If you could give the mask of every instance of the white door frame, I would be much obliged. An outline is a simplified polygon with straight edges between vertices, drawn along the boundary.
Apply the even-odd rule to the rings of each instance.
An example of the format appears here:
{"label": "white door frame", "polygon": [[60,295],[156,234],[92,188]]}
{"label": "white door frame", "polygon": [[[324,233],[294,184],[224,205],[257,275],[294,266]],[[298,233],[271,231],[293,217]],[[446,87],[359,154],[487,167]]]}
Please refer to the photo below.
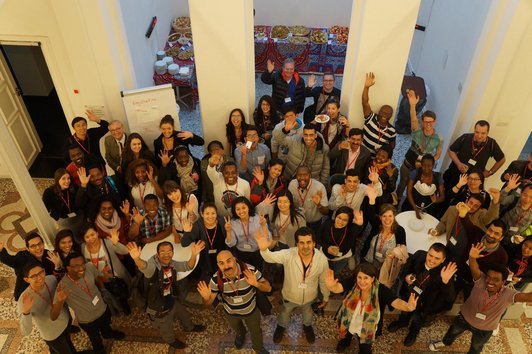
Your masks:
{"label": "white door frame", "polygon": [[[13,139],[9,133],[6,125],[0,118],[0,152],[6,165],[6,169],[9,173],[21,197],[46,244],[49,248],[53,246],[56,230],[54,221],[49,215],[41,196],[34,183],[24,163]],[[0,43],[8,45],[12,42],[19,45],[26,42],[30,45],[35,42],[39,42],[47,65],[65,115],[68,118],[74,114],[67,94],[65,83],[59,69],[49,38],[40,36],[18,36],[0,35]]]}

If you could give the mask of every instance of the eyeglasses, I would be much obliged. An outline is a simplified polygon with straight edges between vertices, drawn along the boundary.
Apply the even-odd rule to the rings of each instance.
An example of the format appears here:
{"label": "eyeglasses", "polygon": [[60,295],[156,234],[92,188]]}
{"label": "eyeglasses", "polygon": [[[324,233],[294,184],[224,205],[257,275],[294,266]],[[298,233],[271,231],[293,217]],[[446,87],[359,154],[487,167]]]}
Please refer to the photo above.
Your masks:
{"label": "eyeglasses", "polygon": [[323,80],[323,82],[334,82],[334,80],[333,79],[329,79],[327,80]]}
{"label": "eyeglasses", "polygon": [[40,270],[42,271],[27,277],[33,280],[37,279],[38,278],[43,277],[45,274],[45,270]]}
{"label": "eyeglasses", "polygon": [[41,242],[27,246],[31,249],[42,248],[43,246],[43,242]]}
{"label": "eyeglasses", "polygon": [[250,138],[254,138],[258,137],[258,134],[247,134],[246,137]]}
{"label": "eyeglasses", "polygon": [[481,179],[479,178],[468,177],[467,180],[470,181],[481,181]]}

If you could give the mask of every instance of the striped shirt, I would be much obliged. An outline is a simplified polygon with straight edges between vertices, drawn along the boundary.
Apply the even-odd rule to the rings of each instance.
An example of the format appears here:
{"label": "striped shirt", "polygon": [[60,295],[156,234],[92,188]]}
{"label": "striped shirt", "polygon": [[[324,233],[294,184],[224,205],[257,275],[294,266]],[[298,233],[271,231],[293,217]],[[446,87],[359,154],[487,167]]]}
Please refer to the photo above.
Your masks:
{"label": "striped shirt", "polygon": [[[238,273],[238,277],[233,281],[223,276],[221,282],[223,285],[223,292],[221,296],[224,308],[227,313],[231,315],[246,315],[251,313],[256,307],[256,288],[248,284],[244,275],[239,265],[237,265],[239,271]],[[218,271],[210,280],[211,291],[216,294],[220,294],[218,283]],[[259,282],[262,278],[262,274],[254,267],[246,263],[247,268],[253,273]]]}
{"label": "striped shirt", "polygon": [[365,118],[365,122],[363,128],[364,135],[363,136],[363,145],[368,148],[373,156],[375,155],[377,150],[383,145],[390,144],[396,140],[396,128],[389,123],[384,129],[379,126],[378,121],[378,115],[373,112]]}

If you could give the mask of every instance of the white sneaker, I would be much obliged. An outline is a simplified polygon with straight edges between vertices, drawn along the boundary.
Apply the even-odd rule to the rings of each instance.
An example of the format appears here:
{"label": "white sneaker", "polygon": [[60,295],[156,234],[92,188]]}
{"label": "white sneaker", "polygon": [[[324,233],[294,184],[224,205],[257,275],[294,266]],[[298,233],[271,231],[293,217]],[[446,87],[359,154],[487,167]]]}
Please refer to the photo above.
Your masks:
{"label": "white sneaker", "polygon": [[497,326],[497,327],[494,331],[493,329],[492,336],[497,336],[499,334],[500,324],[500,322]]}
{"label": "white sneaker", "polygon": [[348,259],[348,267],[351,271],[355,270],[356,264],[355,257],[354,255],[349,258]]}
{"label": "white sneaker", "polygon": [[434,352],[439,351],[439,349],[440,349],[446,346],[445,345],[442,341],[437,341],[439,342],[434,342],[429,344],[429,349]]}

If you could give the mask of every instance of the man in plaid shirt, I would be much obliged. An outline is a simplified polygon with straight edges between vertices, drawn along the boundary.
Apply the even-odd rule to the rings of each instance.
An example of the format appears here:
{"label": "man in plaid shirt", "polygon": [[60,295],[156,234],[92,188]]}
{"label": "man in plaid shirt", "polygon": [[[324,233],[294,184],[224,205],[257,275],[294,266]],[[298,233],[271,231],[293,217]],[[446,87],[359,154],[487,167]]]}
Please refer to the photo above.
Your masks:
{"label": "man in plaid shirt", "polygon": [[158,241],[164,239],[172,233],[171,217],[164,208],[159,207],[159,201],[157,196],[153,194],[149,194],[144,197],[143,203],[145,208],[140,210],[133,208],[133,214],[128,235],[131,240],[135,239],[139,239],[141,244],[144,244]]}

